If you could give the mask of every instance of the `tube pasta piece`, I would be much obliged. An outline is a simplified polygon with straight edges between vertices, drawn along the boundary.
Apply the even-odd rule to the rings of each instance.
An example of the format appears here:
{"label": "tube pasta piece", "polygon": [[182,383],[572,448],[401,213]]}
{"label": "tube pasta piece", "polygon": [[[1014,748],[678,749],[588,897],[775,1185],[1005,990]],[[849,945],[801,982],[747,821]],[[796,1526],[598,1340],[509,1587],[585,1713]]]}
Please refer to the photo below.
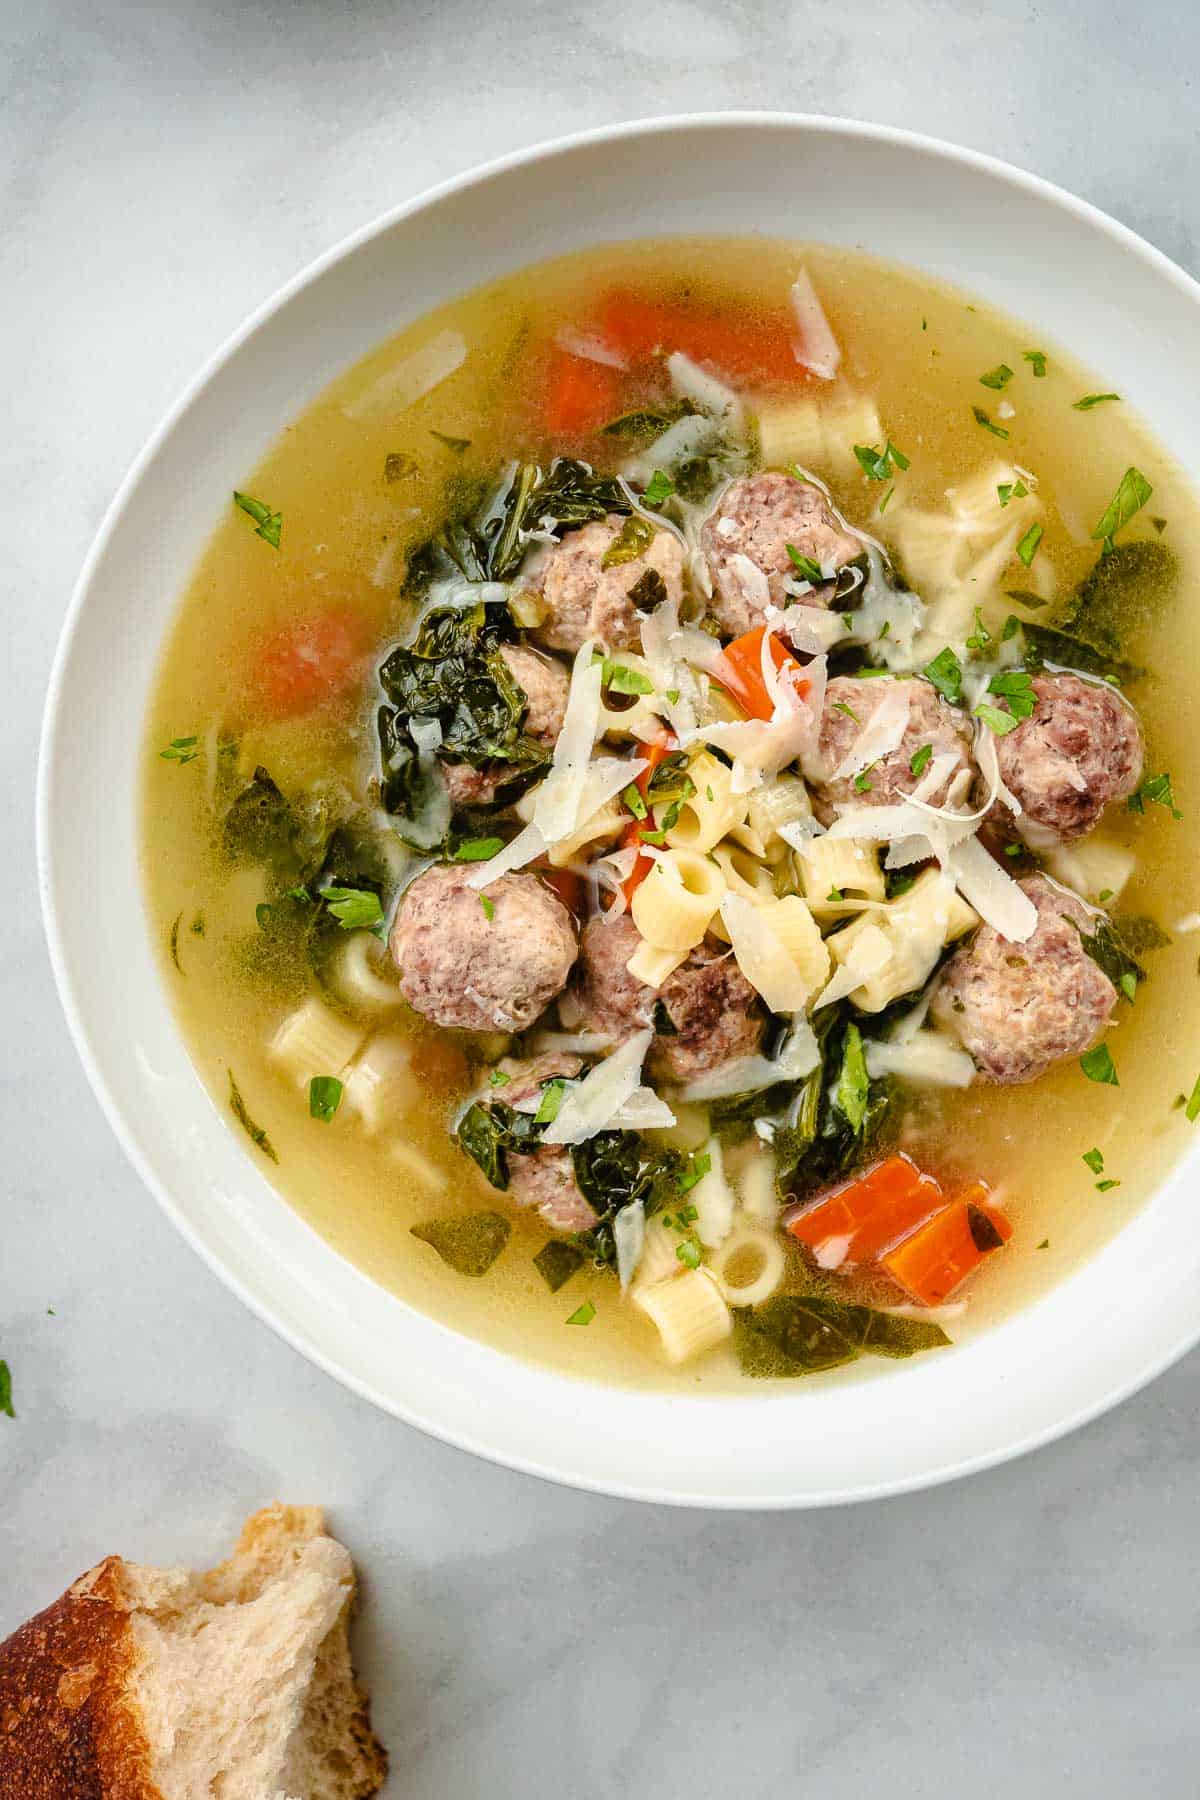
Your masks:
{"label": "tube pasta piece", "polygon": [[726,839],[727,844],[736,846],[752,857],[765,862],[767,855],[767,846],[757,832],[752,829],[747,821],[730,829]]}
{"label": "tube pasta piece", "polygon": [[370,1013],[379,1013],[397,1009],[404,1001],[396,979],[380,972],[380,941],[372,931],[358,930],[347,934],[347,940],[334,960],[330,979],[340,997],[350,1005]]}
{"label": "tube pasta piece", "polygon": [[780,1203],[773,1155],[752,1147],[744,1156],[736,1172],[735,1183],[742,1210],[747,1217],[757,1222],[773,1222],[778,1215]]}
{"label": "tube pasta piece", "polygon": [[829,954],[809,907],[796,895],[756,905],[739,895],[727,893],[722,904],[722,919],[728,930],[739,969],[774,1013],[802,1012],[829,977]]}
{"label": "tube pasta piece", "polygon": [[651,1320],[658,1330],[665,1355],[672,1364],[680,1364],[723,1342],[733,1330],[731,1313],[716,1285],[705,1270],[686,1271],[651,1286],[635,1286],[631,1292],[633,1301]]}
{"label": "tube pasta piece", "polygon": [[595,846],[613,844],[620,835],[629,817],[616,799],[607,802],[582,823],[576,832],[549,847],[546,858],[553,867],[563,867],[576,860],[585,848],[595,853]]}
{"label": "tube pasta piece", "polygon": [[412,1070],[411,1041],[398,1035],[377,1035],[370,1040],[344,1078],[343,1104],[358,1115],[369,1132],[377,1132],[421,1103],[421,1088]]}
{"label": "tube pasta piece", "polygon": [[702,854],[707,853],[731,830],[745,819],[749,796],[732,792],[732,770],[706,751],[689,764],[688,773],[695,789],[693,796],[681,802],[677,823],[665,833],[668,845]]}
{"label": "tube pasta piece", "polygon": [[709,1271],[723,1297],[730,1306],[757,1306],[769,1298],[782,1281],[786,1266],[784,1249],[773,1231],[744,1225],[733,1230],[709,1260]]}
{"label": "tube pasta piece", "polygon": [[[875,848],[860,840],[824,835],[802,844],[796,852],[804,888],[804,896],[814,914],[820,918],[840,910],[840,899],[830,898],[853,895],[865,900],[883,903],[886,891],[884,875]],[[847,846],[851,848],[851,855],[844,854]]]}
{"label": "tube pasta piece", "polygon": [[268,1053],[299,1085],[304,1086],[316,1075],[341,1076],[365,1041],[366,1031],[335,1013],[318,999],[310,998],[282,1022],[269,1046]]}
{"label": "tube pasta piece", "polygon": [[638,886],[631,905],[633,920],[645,940],[657,949],[686,953],[700,943],[720,906],[726,884],[720,870],[704,856],[675,847],[656,857],[648,875]]}
{"label": "tube pasta piece", "polygon": [[687,957],[689,951],[660,949],[644,941],[626,964],[627,971],[637,980],[651,988],[659,988]]}
{"label": "tube pasta piece", "polygon": [[679,1233],[666,1226],[661,1218],[653,1217],[646,1223],[643,1247],[634,1283],[636,1289],[652,1287],[669,1279],[680,1271],[682,1265],[677,1251],[681,1240]]}
{"label": "tube pasta piece", "polygon": [[722,1146],[717,1137],[709,1137],[702,1152],[710,1161],[706,1172],[688,1193],[687,1198],[696,1211],[695,1233],[706,1248],[714,1248],[723,1242],[732,1228],[735,1206],[735,1197],[725,1173]]}
{"label": "tube pasta piece", "polygon": [[735,845],[727,843],[716,848],[711,854],[724,880],[727,891],[738,895],[756,905],[770,901],[776,896],[773,872],[761,859]]}
{"label": "tube pasta piece", "polygon": [[[947,944],[977,922],[977,916],[954,892],[951,881],[939,869],[926,870],[902,898],[845,928],[826,941],[841,969],[869,972],[847,992],[855,1004],[864,1011],[878,1012],[897,999],[925,985]],[[886,957],[876,954],[880,938],[886,947]],[[863,951],[869,942],[871,953],[869,962]]]}
{"label": "tube pasta piece", "polygon": [[747,821],[750,829],[757,834],[767,850],[775,843],[785,842],[779,836],[779,826],[813,818],[810,798],[805,782],[798,776],[781,774],[748,796]]}
{"label": "tube pasta piece", "polygon": [[[785,403],[764,402],[760,405],[757,418],[762,462],[768,468],[798,463],[804,467],[821,467],[825,459],[821,409],[813,398],[805,398]],[[872,442],[877,440],[865,439],[859,441]]]}

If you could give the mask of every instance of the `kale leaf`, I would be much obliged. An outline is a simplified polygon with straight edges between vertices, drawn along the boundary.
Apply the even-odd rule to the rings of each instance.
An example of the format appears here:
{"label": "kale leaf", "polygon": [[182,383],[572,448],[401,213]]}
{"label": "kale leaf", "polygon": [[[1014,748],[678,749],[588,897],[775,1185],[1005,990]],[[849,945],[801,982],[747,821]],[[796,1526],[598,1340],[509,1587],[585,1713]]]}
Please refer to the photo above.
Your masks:
{"label": "kale leaf", "polygon": [[939,1325],[880,1312],[862,1305],[807,1294],[775,1296],[754,1310],[742,1309],[735,1316],[734,1344],[743,1372],[757,1378],[793,1378],[826,1370],[852,1361],[864,1353],[900,1358],[951,1343]]}

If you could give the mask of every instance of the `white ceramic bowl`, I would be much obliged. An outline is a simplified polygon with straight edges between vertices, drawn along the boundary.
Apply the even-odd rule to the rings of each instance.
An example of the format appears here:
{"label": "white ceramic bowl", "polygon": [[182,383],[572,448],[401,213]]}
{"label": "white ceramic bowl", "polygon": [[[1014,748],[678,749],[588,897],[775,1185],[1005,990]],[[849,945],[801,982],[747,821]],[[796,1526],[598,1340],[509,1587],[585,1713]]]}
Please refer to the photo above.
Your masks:
{"label": "white ceramic bowl", "polygon": [[953,1353],[889,1367],[865,1381],[707,1399],[654,1396],[574,1383],[452,1334],[379,1289],[322,1242],[274,1193],[195,1077],[153,961],[138,896],[135,796],[144,705],[161,641],[184,581],[227,504],[232,471],[251,469],[282,427],[341,370],[405,323],[464,289],[526,263],[594,242],[660,234],[758,231],[863,247],[970,288],[1069,348],[1135,404],[1183,465],[1200,465],[1200,288],[1161,255],[1104,215],[1040,181],[970,152],[891,130],[820,118],[729,114],[625,125],[518,154],[409,203],[327,255],[251,319],[207,367],[147,447],[116,498],[79,580],[54,671],[44,735],[39,798],[40,876],[49,941],[63,1002],[92,1083],[134,1165],[189,1241],[244,1300],[304,1354],[385,1409],[464,1448],[557,1480],[648,1499],[734,1507],[800,1506],[867,1497],[932,1483],[1015,1455],[1093,1416],[1148,1380],[1200,1337],[1200,1235],[1194,1230],[1198,1161],[1192,1157],[1108,1248],[1033,1308]]}

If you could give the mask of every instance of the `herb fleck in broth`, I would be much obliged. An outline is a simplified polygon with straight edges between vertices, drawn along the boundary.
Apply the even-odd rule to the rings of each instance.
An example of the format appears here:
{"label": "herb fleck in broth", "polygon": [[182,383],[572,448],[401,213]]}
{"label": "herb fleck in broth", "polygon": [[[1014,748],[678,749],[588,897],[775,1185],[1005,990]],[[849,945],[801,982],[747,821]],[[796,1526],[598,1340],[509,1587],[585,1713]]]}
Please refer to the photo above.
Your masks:
{"label": "herb fleck in broth", "polygon": [[[146,730],[143,844],[150,921],[192,1056],[234,1131],[229,1095],[279,1158],[269,1167],[251,1136],[245,1147],[287,1199],[341,1252],[421,1311],[505,1350],[603,1381],[746,1390],[728,1347],[674,1370],[661,1359],[651,1321],[620,1299],[613,1274],[556,1254],[534,1265],[552,1233],[493,1190],[447,1131],[475,1080],[463,1044],[399,1010],[384,1023],[409,1033],[416,1100],[396,1131],[364,1132],[347,1100],[286,1077],[265,1052],[282,1019],[314,989],[307,952],[310,904],[269,883],[252,854],[231,856],[214,824],[261,767],[286,798],[303,800],[302,838],[361,805],[377,770],[375,669],[415,617],[400,593],[409,555],[445,517],[487,493],[514,452],[548,457],[561,448],[539,425],[554,334],[585,329],[598,291],[628,289],[670,306],[739,310],[753,329],[782,312],[799,265],[807,267],[843,354],[837,382],[818,391],[827,407],[869,396],[885,430],[839,457],[817,468],[849,522],[893,545],[904,576],[904,517],[948,510],[947,496],[1002,462],[1014,467],[997,512],[1020,514],[1026,471],[1037,477],[1038,535],[1023,518],[1008,560],[978,594],[986,633],[999,640],[1007,613],[1036,627],[1090,574],[1101,546],[1092,530],[1133,503],[1125,473],[1134,468],[1154,491],[1114,544],[1162,542],[1179,562],[1181,596],[1200,562],[1200,520],[1192,493],[1122,400],[1038,333],[917,276],[851,253],[767,241],[623,245],[546,264],[471,295],[414,326],[350,370],[290,426],[257,470],[230,469],[230,482],[253,506],[231,505],[191,582],[165,650]],[[956,1342],[1031,1299],[1096,1250],[1151,1193],[1192,1129],[1181,1105],[1200,1071],[1198,936],[1176,927],[1200,910],[1194,818],[1200,763],[1186,685],[1170,678],[1200,657],[1193,610],[1141,608],[1119,658],[1149,671],[1132,690],[1147,739],[1146,776],[1170,772],[1170,789],[1147,789],[1141,811],[1112,808],[1103,836],[1138,859],[1118,911],[1153,918],[1172,941],[1134,954],[1146,976],[1106,1037],[1118,1083],[1087,1077],[1074,1056],[1028,1086],[912,1089],[897,1147],[947,1181],[985,1179],[1015,1227],[1013,1239],[962,1291],[967,1310],[945,1325]],[[503,1214],[512,1230],[485,1274],[463,1276],[410,1228],[469,1215]],[[388,868],[361,889],[362,871],[347,869],[340,904],[369,930]],[[592,454],[620,464],[657,428],[640,417]],[[345,949],[336,916],[324,920],[316,968]],[[305,620],[310,634],[299,669],[279,649]],[[617,706],[640,704],[637,678],[618,677]],[[289,847],[297,893],[307,878],[304,842]],[[403,402],[438,366],[451,372],[413,405]],[[865,1283],[850,1297],[894,1304],[902,1296]],[[1016,712],[1003,686],[983,705]],[[790,1247],[788,1287],[806,1266]],[[911,758],[914,778],[929,765],[923,747]],[[851,1377],[886,1366],[863,1356]],[[1098,1179],[1083,1153],[1102,1156]]]}

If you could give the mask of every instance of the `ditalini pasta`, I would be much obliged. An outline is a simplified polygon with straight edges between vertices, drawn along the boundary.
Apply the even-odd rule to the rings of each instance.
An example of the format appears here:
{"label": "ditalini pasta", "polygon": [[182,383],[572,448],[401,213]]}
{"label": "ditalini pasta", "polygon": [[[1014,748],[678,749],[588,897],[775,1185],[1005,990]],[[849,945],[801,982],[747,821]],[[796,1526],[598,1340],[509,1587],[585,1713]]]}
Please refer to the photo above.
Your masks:
{"label": "ditalini pasta", "polygon": [[589,1376],[627,1380],[641,1361],[681,1364],[680,1387],[817,1374],[837,1361],[929,1350],[1005,1310],[1099,1242],[1152,1188],[1200,1111],[1200,989],[1195,981],[1197,756],[1187,702],[1200,512],[1178,475],[1096,377],[990,310],[854,253],[755,241],[623,245],[513,275],[400,333],[297,418],[258,468],[227,471],[234,497],[166,649],[147,731],[145,863],[166,978],[203,1078],[264,1176],[345,1254],[467,1336]]}

